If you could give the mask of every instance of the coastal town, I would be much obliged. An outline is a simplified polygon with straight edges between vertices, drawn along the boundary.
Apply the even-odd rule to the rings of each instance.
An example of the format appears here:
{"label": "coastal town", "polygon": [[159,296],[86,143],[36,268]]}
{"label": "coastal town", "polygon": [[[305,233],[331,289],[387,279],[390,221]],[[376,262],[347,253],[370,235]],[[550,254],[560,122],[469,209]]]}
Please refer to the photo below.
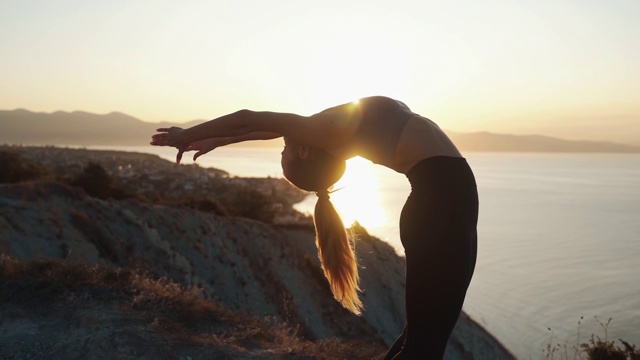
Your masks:
{"label": "coastal town", "polygon": [[217,213],[250,217],[277,225],[300,226],[308,226],[312,224],[311,217],[294,209],[293,205],[303,200],[307,195],[282,178],[251,178],[230,176],[228,172],[219,169],[202,167],[196,164],[176,164],[153,154],[106,150],[93,150],[48,146],[0,146],[0,152],[16,153],[24,160],[37,165],[51,178],[57,180],[70,178],[85,171],[89,164],[103,168],[113,186],[126,192],[129,196],[148,201],[175,204],[198,201],[214,203],[223,209]]}

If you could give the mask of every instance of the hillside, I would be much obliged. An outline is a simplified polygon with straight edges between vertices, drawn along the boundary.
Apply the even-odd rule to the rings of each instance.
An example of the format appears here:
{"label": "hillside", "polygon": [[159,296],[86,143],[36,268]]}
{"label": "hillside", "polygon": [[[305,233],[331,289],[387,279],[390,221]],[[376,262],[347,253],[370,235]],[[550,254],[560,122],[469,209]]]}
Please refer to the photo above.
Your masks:
{"label": "hillside", "polygon": [[[167,123],[148,123],[118,112],[101,115],[84,112],[72,112],[36,113],[21,109],[10,111],[0,111],[0,144],[51,145],[69,145],[92,146],[102,145],[117,146],[147,145],[156,128],[176,125]],[[605,142],[587,141],[572,141],[536,135],[518,135],[498,134],[485,132],[471,133],[447,132],[452,139],[462,151],[498,151],[521,152],[595,152],[640,153],[640,147]],[[276,144],[280,147],[281,141],[252,142],[251,146],[270,146]],[[179,125],[183,127],[191,126],[201,121],[193,121]]]}
{"label": "hillside", "polygon": [[165,279],[156,279],[137,271],[68,261],[43,259],[22,262],[0,255],[0,289],[2,294],[0,312],[0,359],[67,359],[71,358],[94,359],[269,359],[285,357],[291,359],[373,359],[386,350],[382,344],[362,341],[333,339],[310,341],[300,337],[295,326],[272,318],[261,319],[224,310],[212,301],[200,297],[197,291],[189,290]]}
{"label": "hillside", "polygon": [[[0,253],[10,256],[31,269],[29,282],[12,276],[14,286],[0,296],[3,321],[0,331],[0,344],[14,344],[16,351],[27,352],[45,348],[67,357],[98,358],[103,351],[136,351],[137,358],[153,358],[152,343],[173,357],[211,358],[206,353],[234,354],[231,358],[277,358],[281,355],[288,358],[313,359],[331,358],[327,352],[325,358],[313,352],[321,345],[329,352],[334,346],[343,350],[359,346],[381,350],[392,341],[403,327],[404,263],[391,246],[358,229],[357,255],[360,260],[365,313],[360,318],[350,314],[333,299],[320,268],[312,230],[304,226],[276,226],[245,218],[220,215],[175,205],[150,203],[133,198],[119,200],[91,197],[81,189],[46,180],[0,185]],[[172,288],[169,281],[196,290],[208,303],[202,307],[208,309],[195,324],[190,321],[187,305],[149,295],[154,304],[150,309],[135,309],[140,291],[128,280],[117,289],[96,287],[107,280],[82,279],[73,264],[80,262],[120,274],[138,272],[152,279],[167,278],[163,285]],[[459,321],[447,351],[447,359],[512,359],[499,343],[464,314]],[[277,333],[272,328],[263,339],[266,317],[295,329],[296,336],[276,341]],[[189,353],[191,343],[180,337],[185,322],[192,324],[187,339],[206,337],[211,340],[195,347],[202,353]],[[250,333],[224,343],[215,342],[229,334],[226,330],[244,327]],[[37,258],[64,260],[62,268],[68,265],[70,273],[51,269],[61,267],[60,262],[41,266],[30,262]],[[302,353],[293,357],[282,343],[306,344],[291,348]],[[56,339],[75,339],[53,348]],[[52,300],[43,304],[53,291]],[[152,283],[137,277],[137,282]],[[239,320],[226,323],[228,317]]]}

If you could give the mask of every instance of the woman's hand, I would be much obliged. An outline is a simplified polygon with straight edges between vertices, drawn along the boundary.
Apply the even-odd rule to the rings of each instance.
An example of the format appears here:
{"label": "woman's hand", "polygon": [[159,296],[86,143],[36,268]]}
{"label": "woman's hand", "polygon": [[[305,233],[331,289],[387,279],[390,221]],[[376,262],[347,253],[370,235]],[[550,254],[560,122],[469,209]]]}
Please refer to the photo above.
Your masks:
{"label": "woman's hand", "polygon": [[182,128],[176,126],[168,128],[161,128],[157,129],[158,133],[152,136],[152,140],[150,144],[156,146],[170,146],[174,147],[178,149],[178,153],[176,157],[176,162],[180,163],[182,156],[189,144],[184,143],[180,138],[181,133],[184,131]]}
{"label": "woman's hand", "polygon": [[198,157],[207,153],[213,150],[218,147],[228,144],[227,138],[210,138],[191,143],[186,147],[184,151],[197,151],[192,158],[195,162]]}
{"label": "woman's hand", "polygon": [[181,128],[176,126],[168,128],[159,128],[156,130],[158,133],[152,136],[151,145],[162,146],[170,146],[177,147],[184,144],[179,144],[179,138],[180,134],[185,130]]}

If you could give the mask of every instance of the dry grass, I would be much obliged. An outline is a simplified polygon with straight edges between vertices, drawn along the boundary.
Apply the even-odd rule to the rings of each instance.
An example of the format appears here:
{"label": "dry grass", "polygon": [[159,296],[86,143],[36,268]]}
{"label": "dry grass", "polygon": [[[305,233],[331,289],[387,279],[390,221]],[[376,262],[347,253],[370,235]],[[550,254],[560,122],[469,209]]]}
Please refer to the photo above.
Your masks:
{"label": "dry grass", "polygon": [[165,337],[169,343],[206,347],[223,348],[233,353],[264,358],[319,359],[380,359],[386,350],[382,345],[356,340],[349,341],[338,339],[311,341],[303,339],[298,335],[297,328],[274,318],[261,319],[232,313],[221,308],[216,304],[201,297],[196,289],[186,289],[164,278],[154,278],[148,274],[134,270],[48,259],[40,259],[22,262],[0,254],[0,304],[13,303],[29,309],[44,311],[52,306],[61,305],[71,307],[83,305],[90,306],[99,302],[103,305],[110,303],[125,311],[130,311],[146,322]]}
{"label": "dry grass", "polygon": [[622,344],[622,348],[613,341],[608,341],[608,328],[613,318],[609,318],[606,322],[600,321],[596,316],[595,319],[603,329],[605,335],[604,340],[592,333],[589,341],[585,343],[581,343],[580,336],[581,333],[580,328],[583,318],[582,316],[578,322],[577,336],[575,344],[569,346],[566,342],[565,344],[555,343],[554,338],[554,334],[549,327],[548,331],[551,331],[551,339],[544,350],[545,360],[553,360],[557,359],[564,360],[580,360],[584,359],[593,360],[640,360],[640,350],[637,350],[635,346],[621,339],[617,340]]}

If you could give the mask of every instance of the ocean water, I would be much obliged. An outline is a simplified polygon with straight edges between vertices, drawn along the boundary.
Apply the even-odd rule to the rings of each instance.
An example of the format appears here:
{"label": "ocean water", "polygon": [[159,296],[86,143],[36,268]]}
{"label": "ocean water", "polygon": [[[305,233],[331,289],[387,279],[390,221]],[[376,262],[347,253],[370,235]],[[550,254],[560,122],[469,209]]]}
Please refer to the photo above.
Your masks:
{"label": "ocean water", "polygon": [[[544,359],[543,349],[549,344],[563,344],[571,350],[576,343],[588,342],[592,334],[611,340],[621,339],[640,345],[640,155],[613,154],[468,153],[466,156],[476,175],[480,197],[479,248],[477,268],[465,302],[464,310],[493,334],[520,359]],[[342,189],[331,195],[347,222],[358,220],[373,234],[387,241],[402,254],[397,225],[401,208],[409,192],[409,186],[404,176],[362,160],[349,162],[346,180],[335,186]],[[237,176],[281,177],[279,150],[231,147],[217,150],[199,159],[198,164],[224,169]],[[172,160],[175,153],[168,148],[146,147],[111,147],[115,149],[155,153]],[[311,212],[315,199],[311,196],[296,207],[302,211]]]}

